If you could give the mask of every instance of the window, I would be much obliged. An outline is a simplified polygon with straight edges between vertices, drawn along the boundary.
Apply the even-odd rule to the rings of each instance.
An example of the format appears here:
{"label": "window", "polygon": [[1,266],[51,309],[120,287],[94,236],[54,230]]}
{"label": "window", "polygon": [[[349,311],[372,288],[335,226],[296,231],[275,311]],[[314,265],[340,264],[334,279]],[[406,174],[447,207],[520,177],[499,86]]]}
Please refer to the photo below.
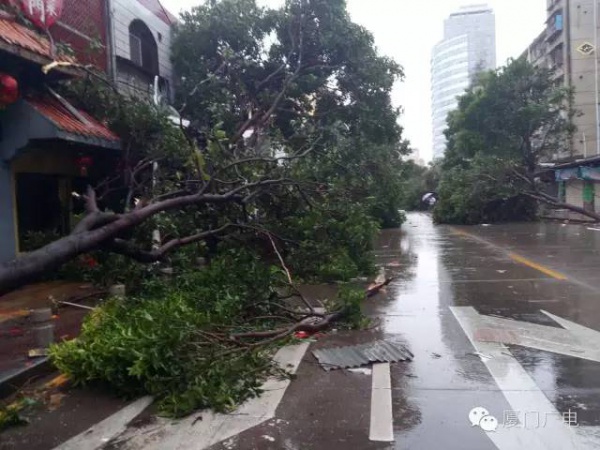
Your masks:
{"label": "window", "polygon": [[131,61],[140,66],[142,66],[143,62],[142,57],[142,42],[140,38],[136,35],[130,34],[129,36],[131,53],[130,57]]}
{"label": "window", "polygon": [[137,19],[132,21],[129,27],[130,54],[130,58],[132,62],[155,76],[159,73],[158,66],[158,53],[157,44],[152,33],[145,23]]}

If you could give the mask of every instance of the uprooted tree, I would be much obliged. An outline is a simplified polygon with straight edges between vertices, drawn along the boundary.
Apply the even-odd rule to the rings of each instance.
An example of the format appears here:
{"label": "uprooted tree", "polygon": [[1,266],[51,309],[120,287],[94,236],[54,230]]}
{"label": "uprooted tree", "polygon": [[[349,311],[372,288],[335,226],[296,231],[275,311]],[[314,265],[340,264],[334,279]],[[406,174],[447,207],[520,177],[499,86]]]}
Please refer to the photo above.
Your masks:
{"label": "uprooted tree", "polygon": [[[278,245],[289,244],[299,260],[312,260],[310,250],[318,247],[302,242],[320,238],[323,242],[348,239],[354,244],[344,252],[347,257],[359,257],[370,244],[372,217],[390,225],[399,223],[398,196],[400,156],[408,150],[397,124],[398,111],[391,106],[390,91],[402,72],[394,62],[377,54],[370,33],[349,20],[344,0],[288,0],[280,10],[259,8],[253,0],[225,0],[208,2],[184,14],[177,27],[172,52],[178,80],[176,105],[181,116],[191,121],[188,127],[170,123],[169,113],[139,101],[123,98],[95,79],[81,80],[62,87],[63,92],[88,110],[107,121],[123,140],[123,156],[113,175],[84,193],[85,213],[70,233],[0,266],[0,292],[8,291],[55,269],[82,254],[96,250],[119,254],[144,263],[162,261],[179,248],[203,241],[212,249],[223,239],[279,235]],[[326,223],[333,227],[349,223],[348,232],[325,230],[328,236],[319,236]]]}
{"label": "uprooted tree", "polygon": [[442,177],[439,190],[440,200],[435,210],[435,217],[439,222],[464,223],[531,218],[535,216],[537,202],[542,202],[552,207],[565,208],[598,220],[599,216],[593,212],[563,202],[547,193],[541,178],[540,163],[548,161],[555,155],[568,153],[574,130],[571,120],[576,112],[572,107],[572,90],[556,85],[555,74],[549,69],[535,67],[523,58],[509,61],[504,68],[482,74],[460,99],[458,109],[449,115],[447,132],[448,144],[442,166]]}

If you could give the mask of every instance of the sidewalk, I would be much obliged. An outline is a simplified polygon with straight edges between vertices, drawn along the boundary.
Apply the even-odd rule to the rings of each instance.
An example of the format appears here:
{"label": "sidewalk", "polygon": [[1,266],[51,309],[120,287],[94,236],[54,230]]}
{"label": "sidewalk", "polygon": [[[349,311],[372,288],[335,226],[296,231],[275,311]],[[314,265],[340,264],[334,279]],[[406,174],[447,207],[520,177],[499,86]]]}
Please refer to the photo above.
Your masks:
{"label": "sidewalk", "polygon": [[[45,362],[45,358],[29,358],[28,351],[36,348],[35,339],[30,329],[29,312],[33,309],[53,307],[52,297],[57,301],[72,301],[79,298],[86,297],[81,303],[89,303],[95,297],[90,295],[99,291],[89,284],[78,282],[56,281],[30,285],[0,297],[0,398],[22,382],[38,375],[40,366]],[[61,307],[53,319],[55,327],[55,340],[69,339],[78,335],[82,322],[88,311],[84,309],[72,307]]]}

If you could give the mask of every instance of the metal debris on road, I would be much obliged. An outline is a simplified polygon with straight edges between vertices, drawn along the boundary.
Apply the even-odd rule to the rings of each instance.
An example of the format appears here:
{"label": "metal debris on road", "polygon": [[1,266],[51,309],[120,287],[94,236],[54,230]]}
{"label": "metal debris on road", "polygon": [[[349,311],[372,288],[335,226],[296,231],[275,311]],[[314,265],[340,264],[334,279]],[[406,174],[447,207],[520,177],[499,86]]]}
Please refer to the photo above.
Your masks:
{"label": "metal debris on road", "polygon": [[326,371],[344,368],[349,368],[360,367],[375,362],[387,362],[410,361],[415,357],[405,346],[380,340],[374,342],[360,345],[314,350],[312,353]]}

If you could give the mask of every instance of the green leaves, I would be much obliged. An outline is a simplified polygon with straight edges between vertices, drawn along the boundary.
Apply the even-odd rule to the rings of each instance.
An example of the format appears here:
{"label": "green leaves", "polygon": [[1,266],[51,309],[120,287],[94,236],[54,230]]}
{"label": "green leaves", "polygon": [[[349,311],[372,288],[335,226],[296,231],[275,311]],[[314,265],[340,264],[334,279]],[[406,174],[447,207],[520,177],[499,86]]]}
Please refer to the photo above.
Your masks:
{"label": "green leaves", "polygon": [[262,380],[272,369],[269,356],[262,350],[236,352],[240,348],[233,343],[205,338],[223,327],[230,329],[247,326],[247,318],[263,313],[261,305],[271,297],[271,270],[247,252],[229,252],[204,270],[184,272],[171,282],[164,281],[141,293],[139,298],[130,298],[125,301],[111,300],[90,314],[85,322],[79,338],[52,346],[51,356],[55,365],[77,383],[103,382],[120,394],[130,396],[146,393],[158,396],[160,410],[168,416],[182,416],[202,407],[210,407],[220,411],[226,411],[247,398],[257,394]]}
{"label": "green leaves", "polygon": [[439,201],[435,211],[435,218],[440,222],[463,223],[478,223],[483,221],[529,219],[535,215],[535,204],[520,195],[529,188],[515,175],[515,171],[533,176],[539,161],[568,150],[572,127],[570,120],[573,113],[570,107],[571,92],[557,86],[552,71],[535,67],[523,59],[509,61],[506,66],[496,71],[483,73],[459,100],[459,108],[448,116],[448,145],[442,165],[443,169]]}

